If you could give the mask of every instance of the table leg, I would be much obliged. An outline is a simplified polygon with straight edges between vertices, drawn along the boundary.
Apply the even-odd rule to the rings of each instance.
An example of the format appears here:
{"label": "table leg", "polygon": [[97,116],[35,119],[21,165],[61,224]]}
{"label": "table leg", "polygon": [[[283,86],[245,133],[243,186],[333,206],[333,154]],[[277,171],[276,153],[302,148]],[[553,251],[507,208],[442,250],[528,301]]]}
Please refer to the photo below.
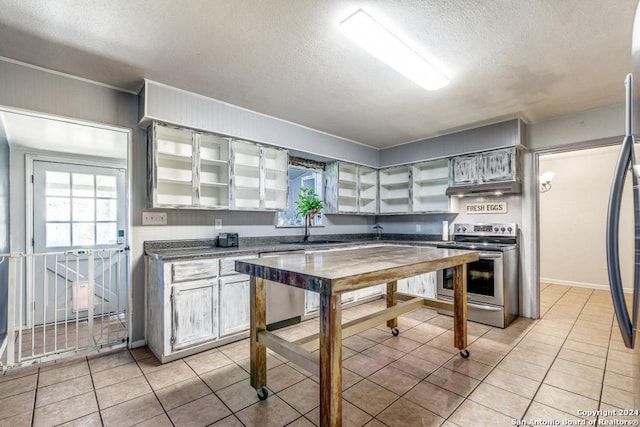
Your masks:
{"label": "table leg", "polygon": [[265,280],[252,276],[250,279],[250,383],[253,388],[260,389],[266,386],[266,372],[267,368],[266,361],[266,347],[258,342],[258,332],[266,330],[266,293]]}
{"label": "table leg", "polygon": [[320,425],[328,427],[342,426],[342,339],[341,316],[341,295],[326,295],[320,294],[320,334],[319,338],[320,352]]}
{"label": "table leg", "polygon": [[[395,294],[397,291],[397,281],[393,281],[386,284],[386,296],[387,308],[397,305],[396,295]],[[390,328],[397,328],[398,324],[397,317],[387,321],[387,326]]]}
{"label": "table leg", "polygon": [[467,297],[466,293],[467,283],[467,264],[463,264],[455,267],[454,270],[453,282],[454,304],[454,346],[459,349],[462,350],[466,349],[467,343]]}

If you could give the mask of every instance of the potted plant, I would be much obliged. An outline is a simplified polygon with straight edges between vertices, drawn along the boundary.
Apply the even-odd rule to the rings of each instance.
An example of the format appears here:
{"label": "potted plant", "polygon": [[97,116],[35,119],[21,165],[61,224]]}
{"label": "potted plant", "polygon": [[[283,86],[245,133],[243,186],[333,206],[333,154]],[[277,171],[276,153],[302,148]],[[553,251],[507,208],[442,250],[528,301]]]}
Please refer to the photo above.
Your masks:
{"label": "potted plant", "polygon": [[302,187],[298,195],[298,199],[295,203],[296,207],[296,213],[304,219],[305,227],[305,232],[303,241],[308,241],[310,234],[311,220],[323,207],[322,201],[318,197],[313,188],[306,188]]}

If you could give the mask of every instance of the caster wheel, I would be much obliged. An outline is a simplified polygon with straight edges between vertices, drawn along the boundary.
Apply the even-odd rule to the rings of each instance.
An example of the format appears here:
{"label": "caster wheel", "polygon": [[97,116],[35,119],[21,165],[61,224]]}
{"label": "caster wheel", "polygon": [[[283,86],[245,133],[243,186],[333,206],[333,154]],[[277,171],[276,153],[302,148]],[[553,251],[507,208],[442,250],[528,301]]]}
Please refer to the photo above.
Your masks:
{"label": "caster wheel", "polygon": [[468,358],[470,354],[468,350],[464,349],[460,351],[460,353],[461,357],[466,359],[467,358]]}
{"label": "caster wheel", "polygon": [[392,328],[391,331],[393,336],[398,336],[399,334],[399,330],[396,328]]}
{"label": "caster wheel", "polygon": [[257,389],[257,395],[260,400],[264,400],[267,399],[268,395],[268,390],[265,388],[259,388],[261,389]]}

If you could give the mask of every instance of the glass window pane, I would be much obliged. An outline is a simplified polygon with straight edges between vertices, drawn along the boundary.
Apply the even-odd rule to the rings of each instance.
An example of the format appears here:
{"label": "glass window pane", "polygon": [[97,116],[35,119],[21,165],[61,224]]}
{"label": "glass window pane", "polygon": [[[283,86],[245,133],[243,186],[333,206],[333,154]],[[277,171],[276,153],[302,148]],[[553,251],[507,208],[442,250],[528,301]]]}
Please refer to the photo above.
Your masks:
{"label": "glass window pane", "polygon": [[96,223],[96,244],[101,245],[111,245],[117,243],[117,227],[115,222],[111,222],[107,223]]}
{"label": "glass window pane", "polygon": [[96,175],[96,197],[112,198],[116,198],[116,176],[110,176]]}
{"label": "glass window pane", "polygon": [[73,198],[72,205],[72,215],[73,221],[94,221],[95,217],[95,200],[88,198]]}
{"label": "glass window pane", "polygon": [[70,196],[70,174],[63,172],[45,171],[45,194],[51,196]]}
{"label": "glass window pane", "polygon": [[94,184],[94,175],[74,173],[72,176],[72,186],[73,196],[78,197],[95,197]]}
{"label": "glass window pane", "polygon": [[70,223],[46,223],[46,247],[66,247],[70,246]]}
{"label": "glass window pane", "polygon": [[91,246],[95,245],[95,236],[94,223],[73,223],[72,232],[72,242],[73,246]]}
{"label": "glass window pane", "polygon": [[46,197],[45,216],[45,221],[70,221],[70,199],[61,197]]}
{"label": "glass window pane", "polygon": [[[277,213],[277,227],[304,227],[304,220],[297,212],[295,201],[296,202],[301,188],[312,188],[321,200],[322,198],[323,176],[322,171],[297,167],[290,165],[288,170],[289,176],[288,209]],[[322,226],[322,214],[317,214],[312,220],[312,226]]]}
{"label": "glass window pane", "polygon": [[96,221],[117,221],[117,201],[114,199],[96,199]]}

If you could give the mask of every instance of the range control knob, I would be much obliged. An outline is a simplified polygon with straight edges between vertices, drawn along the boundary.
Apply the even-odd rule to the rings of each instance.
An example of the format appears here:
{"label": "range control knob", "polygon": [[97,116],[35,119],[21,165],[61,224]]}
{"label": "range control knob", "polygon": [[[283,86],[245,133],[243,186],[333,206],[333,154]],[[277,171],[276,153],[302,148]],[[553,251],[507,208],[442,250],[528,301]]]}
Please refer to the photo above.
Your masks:
{"label": "range control knob", "polygon": [[509,233],[511,233],[513,229],[511,228],[513,227],[508,227],[507,229]]}
{"label": "range control knob", "polygon": [[494,232],[496,232],[496,233],[500,230],[497,228],[498,227],[494,228]]}
{"label": "range control knob", "polygon": [[456,229],[456,233],[457,231],[458,233],[462,231],[462,228],[461,227],[457,227]]}
{"label": "range control knob", "polygon": [[465,232],[466,232],[466,227],[462,227],[462,231]]}
{"label": "range control knob", "polygon": [[502,227],[501,230],[503,233],[505,231],[505,227]]}

